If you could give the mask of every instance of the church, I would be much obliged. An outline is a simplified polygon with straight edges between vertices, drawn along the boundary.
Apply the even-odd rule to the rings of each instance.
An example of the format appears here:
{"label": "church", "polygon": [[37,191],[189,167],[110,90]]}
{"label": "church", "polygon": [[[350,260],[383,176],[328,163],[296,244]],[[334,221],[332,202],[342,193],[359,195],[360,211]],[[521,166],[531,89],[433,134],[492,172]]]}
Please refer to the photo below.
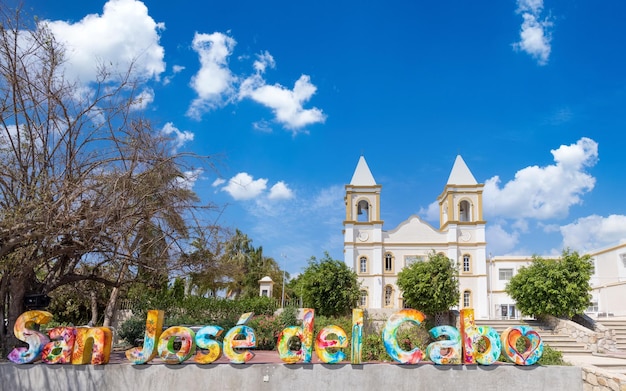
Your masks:
{"label": "church", "polygon": [[[473,307],[476,319],[517,318],[521,316],[515,306],[515,302],[505,292],[506,283],[521,267],[530,265],[532,256],[501,256],[491,257],[487,255],[485,231],[487,222],[483,218],[483,184],[479,184],[460,155],[456,159],[442,193],[437,197],[440,218],[438,229],[414,215],[390,230],[384,230],[381,212],[381,185],[377,184],[364,157],[360,157],[350,183],[345,186],[345,198],[346,214],[343,224],[344,246],[344,261],[356,273],[361,284],[360,307],[400,309],[404,307],[402,293],[397,285],[397,276],[399,271],[415,262],[425,261],[433,251],[445,255],[456,262],[459,267],[459,300],[457,308]],[[594,262],[595,270],[591,280],[593,299],[587,313],[592,316],[605,315],[626,316],[626,304],[622,298],[626,296],[626,241],[617,245],[590,253]]]}

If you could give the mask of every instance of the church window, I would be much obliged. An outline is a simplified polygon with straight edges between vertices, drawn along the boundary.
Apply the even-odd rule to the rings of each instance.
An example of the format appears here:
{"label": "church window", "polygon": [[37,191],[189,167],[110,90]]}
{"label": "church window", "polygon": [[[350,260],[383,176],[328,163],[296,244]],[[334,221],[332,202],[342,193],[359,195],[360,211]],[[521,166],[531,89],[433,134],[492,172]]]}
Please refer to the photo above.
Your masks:
{"label": "church window", "polygon": [[384,296],[384,305],[385,307],[389,307],[392,306],[393,300],[393,290],[392,286],[388,285],[385,287]]}
{"label": "church window", "polygon": [[465,200],[460,202],[459,207],[459,220],[463,222],[469,222],[470,220],[470,203]]}
{"label": "church window", "polygon": [[367,290],[362,290],[360,291],[360,295],[359,306],[362,307],[367,307],[367,304],[368,294]]}
{"label": "church window", "polygon": [[471,259],[469,254],[464,254],[463,257],[463,272],[467,272],[466,273],[471,271],[471,262],[470,264]]}
{"label": "church window", "polygon": [[387,252],[384,257],[384,271],[387,272],[393,272],[393,256],[391,253]]}
{"label": "church window", "polygon": [[370,221],[370,217],[369,212],[370,207],[369,203],[365,200],[362,200],[358,202],[357,207],[357,214],[358,220],[356,221],[363,222],[368,222]]}
{"label": "church window", "polygon": [[359,260],[359,272],[362,273],[367,273],[367,257],[361,257]]}
{"label": "church window", "polygon": [[463,308],[471,307],[471,292],[468,290],[467,290],[463,292]]}

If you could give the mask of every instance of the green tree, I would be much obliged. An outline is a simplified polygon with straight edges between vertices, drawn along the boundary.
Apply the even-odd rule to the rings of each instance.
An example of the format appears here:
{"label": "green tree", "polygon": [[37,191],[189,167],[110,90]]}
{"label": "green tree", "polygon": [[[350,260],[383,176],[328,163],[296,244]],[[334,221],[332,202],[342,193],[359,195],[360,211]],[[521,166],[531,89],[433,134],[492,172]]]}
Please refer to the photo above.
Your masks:
{"label": "green tree", "polygon": [[[118,296],[141,275],[152,280],[167,280],[168,273],[177,268],[178,254],[186,247],[188,226],[186,219],[196,214],[199,208],[197,196],[184,184],[196,156],[175,152],[175,140],[165,133],[157,131],[137,108],[142,80],[136,77],[132,63],[126,72],[115,72],[102,63],[97,80],[88,84],[80,84],[65,74],[63,45],[57,42],[45,23],[37,23],[21,17],[21,12],[0,1],[0,154],[0,319],[7,321],[7,327],[0,327],[0,351],[6,351],[17,343],[12,332],[16,319],[25,310],[24,297],[28,294],[51,294],[67,285],[81,288],[85,299],[89,293],[92,319],[99,319],[98,308],[102,308],[101,292],[109,295],[103,319],[105,325],[112,319]],[[74,293],[68,289],[62,294],[67,295]]]}
{"label": "green tree", "polygon": [[582,312],[589,305],[591,297],[590,293],[591,289],[589,282],[593,269],[593,264],[589,255],[580,256],[577,252],[573,252],[565,249],[559,259],[546,259],[535,256],[531,265],[523,268],[507,283],[506,291],[516,302],[516,306],[523,314],[539,316],[544,315],[551,315],[561,317],[571,317]]}
{"label": "green tree", "polygon": [[308,265],[302,274],[298,276],[291,286],[295,292],[301,292],[304,306],[315,309],[317,314],[325,316],[336,316],[349,314],[351,309],[355,307],[359,296],[359,286],[356,273],[349,269],[344,262],[332,259],[326,252],[323,259],[317,260],[314,256],[308,261]]}
{"label": "green tree", "polygon": [[403,292],[404,303],[408,306],[419,310],[429,315],[433,315],[447,311],[459,302],[458,274],[458,270],[454,262],[444,255],[433,252],[429,254],[427,261],[414,263],[408,267],[404,268],[398,275],[398,279],[397,284]]}
{"label": "green tree", "polygon": [[[264,255],[262,246],[255,248],[252,244],[252,240],[248,236],[237,229],[232,238],[226,243],[224,257],[226,257],[224,264],[228,265],[232,269],[231,278],[229,285],[230,296],[244,298],[251,298],[259,295],[259,280],[266,276],[270,276],[274,282],[276,286],[282,286],[282,283],[284,274],[276,261],[272,258]],[[275,298],[279,299],[282,293],[280,289],[275,289],[273,294]]]}

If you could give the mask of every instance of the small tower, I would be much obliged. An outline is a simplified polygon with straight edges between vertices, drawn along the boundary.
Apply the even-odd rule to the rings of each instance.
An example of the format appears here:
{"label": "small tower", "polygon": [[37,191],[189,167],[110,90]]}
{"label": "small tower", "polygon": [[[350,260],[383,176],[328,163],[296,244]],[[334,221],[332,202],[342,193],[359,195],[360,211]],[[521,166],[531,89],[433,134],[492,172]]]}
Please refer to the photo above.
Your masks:
{"label": "small tower", "polygon": [[459,267],[459,287],[460,293],[459,308],[474,307],[476,314],[476,318],[488,318],[488,312],[486,246],[485,229],[486,223],[483,219],[483,209],[482,196],[484,185],[478,183],[460,155],[456,159],[449,177],[444,189],[437,199],[440,207],[440,231],[447,234],[447,239],[449,244],[447,257],[456,260]]}
{"label": "small tower", "polygon": [[[345,188],[345,196],[346,216],[343,224],[344,228],[344,260],[347,266],[354,270],[360,278],[372,278],[383,275],[382,261],[383,257],[383,222],[380,217],[380,198],[382,185],[377,184],[363,156],[361,156],[350,182]],[[382,287],[377,286],[376,291],[370,291],[370,307],[381,308]]]}
{"label": "small tower", "polygon": [[272,279],[268,276],[266,276],[259,280],[260,290],[260,296],[263,297],[272,297],[273,295],[273,287],[274,283]]}

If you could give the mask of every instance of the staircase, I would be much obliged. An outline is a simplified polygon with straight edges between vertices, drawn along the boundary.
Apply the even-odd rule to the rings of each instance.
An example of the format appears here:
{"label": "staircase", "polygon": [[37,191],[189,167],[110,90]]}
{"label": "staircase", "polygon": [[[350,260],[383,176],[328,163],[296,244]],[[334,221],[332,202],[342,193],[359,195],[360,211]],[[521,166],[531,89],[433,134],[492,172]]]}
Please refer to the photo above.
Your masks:
{"label": "staircase", "polygon": [[626,351],[626,318],[619,317],[621,318],[597,318],[595,322],[599,323],[605,327],[614,330],[615,332],[616,347],[620,350]]}
{"label": "staircase", "polygon": [[568,335],[560,334],[555,334],[552,330],[536,320],[475,320],[476,326],[489,326],[495,329],[500,334],[509,327],[522,326],[529,326],[539,333],[544,344],[548,345],[552,348],[559,351],[564,354],[572,354],[576,355],[585,354],[593,354],[590,350],[586,349],[585,344],[581,343],[578,343]]}

